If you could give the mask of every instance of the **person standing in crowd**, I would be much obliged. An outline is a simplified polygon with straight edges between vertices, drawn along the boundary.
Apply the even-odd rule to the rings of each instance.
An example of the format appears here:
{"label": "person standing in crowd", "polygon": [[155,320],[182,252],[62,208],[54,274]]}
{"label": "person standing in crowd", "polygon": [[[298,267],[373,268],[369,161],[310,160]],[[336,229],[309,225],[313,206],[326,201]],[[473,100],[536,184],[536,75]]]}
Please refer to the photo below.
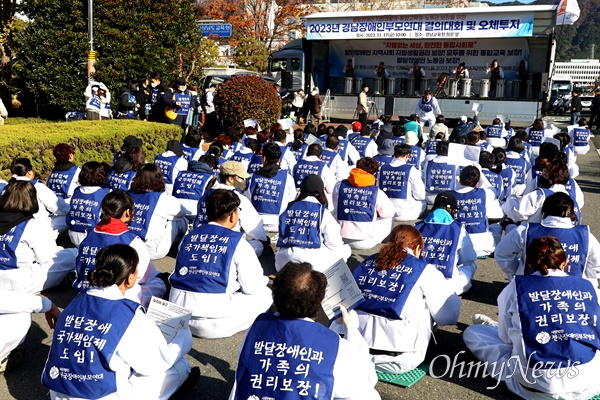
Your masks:
{"label": "person standing in crowd", "polygon": [[[185,327],[178,332],[169,344],[154,321],[148,317],[139,303],[127,299],[127,292],[135,286],[139,258],[134,248],[121,244],[116,244],[101,249],[96,256],[96,269],[91,272],[89,279],[91,288],[71,301],[57,321],[50,351],[42,377],[42,383],[49,388],[51,399],[89,398],[168,399],[187,379],[191,369],[184,357],[192,347],[191,331]],[[93,325],[72,323],[77,319],[97,322]],[[93,380],[70,379],[71,374],[82,377],[93,376]],[[65,336],[70,338],[82,336],[80,340],[64,340]],[[192,376],[199,377],[199,369]],[[64,357],[65,353],[72,357]]]}
{"label": "person standing in crowd", "polygon": [[378,372],[398,374],[412,370],[423,362],[432,333],[432,323],[442,326],[455,324],[458,320],[460,309],[460,299],[435,266],[427,263],[419,258],[424,250],[424,240],[416,228],[406,225],[399,225],[392,230],[389,242],[383,245],[379,252],[367,258],[352,273],[365,299],[356,309],[359,321],[359,330],[367,342]]}
{"label": "person standing in crowd", "polygon": [[119,91],[119,98],[117,110],[117,117],[120,119],[135,119],[139,112],[140,105],[137,101],[135,94],[137,90],[137,85],[133,79],[129,79],[126,84],[121,87]]}
{"label": "person standing in crowd", "polygon": [[[473,324],[464,331],[463,340],[475,357],[485,363],[487,372],[500,382],[504,382],[510,391],[525,399],[546,398],[577,399],[589,399],[600,392],[600,380],[596,377],[600,366],[600,327],[592,322],[600,312],[600,307],[597,289],[588,281],[580,277],[567,275],[564,270],[570,263],[559,240],[549,235],[531,240],[527,250],[527,265],[532,275],[515,277],[498,296],[498,323],[484,315],[474,314]],[[496,365],[507,366],[501,370],[495,369]],[[547,293],[553,294],[545,299]]]}
{"label": "person standing in crowd", "polygon": [[[290,381],[289,389],[290,395],[295,398],[312,396],[326,399],[379,400],[380,396],[374,388],[377,378],[369,353],[367,344],[358,331],[358,324],[356,312],[347,310],[342,306],[342,317],[340,321],[346,333],[343,337],[315,322],[325,295],[327,279],[323,273],[314,270],[310,263],[294,263],[290,262],[279,273],[273,283],[273,297],[278,313],[267,313],[259,315],[250,328],[241,346],[235,380],[229,399],[275,398],[280,392],[275,386],[265,385],[258,389],[253,384],[255,376],[262,376],[265,359],[273,366],[274,380]],[[289,351],[278,353],[276,358],[268,354],[262,344],[266,342],[277,343],[288,349],[311,349],[314,358],[301,359]],[[288,368],[275,368],[276,364],[288,366],[291,371],[306,371],[301,374],[288,374]]]}
{"label": "person standing in crowd", "polygon": [[578,92],[575,90],[572,91],[572,96],[570,104],[570,110],[571,116],[570,125],[575,125],[580,118],[581,116],[581,110],[582,108],[581,99]]}
{"label": "person standing in crowd", "polygon": [[[193,97],[188,88],[186,79],[183,76],[177,79],[177,85],[176,89],[172,89],[169,93],[165,95],[164,100],[166,106],[173,109],[175,118],[171,118],[167,115],[170,123],[181,127],[184,133],[187,126],[187,117],[190,110],[197,110],[199,105],[196,97]],[[166,113],[172,116],[174,114]],[[182,138],[183,141],[184,136]]]}
{"label": "person standing in crowd", "polygon": [[307,102],[310,113],[311,118],[311,122],[317,127],[321,122],[322,113],[322,105],[323,101],[319,93],[319,88],[315,86],[308,97]]}
{"label": "person standing in crowd", "polygon": [[590,107],[591,115],[589,123],[589,129],[593,129],[593,125],[596,124],[596,130],[600,130],[600,88],[596,88],[594,92],[594,96],[592,100],[592,103]]}
{"label": "person standing in crowd", "polygon": [[69,203],[74,191],[79,184],[78,180],[81,169],[73,163],[74,159],[74,148],[66,143],[61,143],[54,146],[53,151],[56,161],[54,168],[47,181],[47,185],[56,195],[56,196],[65,200],[65,202]]}
{"label": "person standing in crowd", "polygon": [[214,101],[217,88],[215,84],[210,84],[209,88],[205,89],[201,102],[204,109],[205,119],[202,130],[206,142],[211,142],[220,134],[220,125]]}
{"label": "person standing in crowd", "polygon": [[110,92],[106,86],[101,82],[98,91],[98,95],[101,99],[100,118],[102,120],[108,120],[113,119],[113,114],[111,108],[111,96]]}
{"label": "person standing in crowd", "polygon": [[272,303],[271,292],[267,285],[269,279],[263,275],[263,270],[254,250],[243,237],[243,233],[234,230],[239,218],[240,199],[233,191],[218,189],[211,193],[205,200],[208,223],[195,228],[182,241],[176,261],[175,269],[169,278],[172,288],[169,300],[193,311],[189,325],[194,336],[209,339],[229,337],[248,328],[257,316],[267,310]]}
{"label": "person standing in crowd", "polygon": [[135,92],[136,102],[140,105],[138,115],[139,119],[144,121],[148,121],[151,111],[152,106],[150,93],[148,88],[149,84],[147,77],[138,77],[137,91]]}
{"label": "person standing in crowd", "polygon": [[[428,88],[421,88],[421,80],[426,77],[426,74],[423,68],[420,67],[418,61],[415,60],[413,63],[413,67],[408,69],[408,74],[413,77],[415,81],[414,82],[415,94],[421,93],[421,90],[424,90]],[[411,95],[410,93],[407,95]]]}
{"label": "person standing in crowd", "polygon": [[527,68],[527,66],[525,60],[521,60],[518,67],[517,71],[517,75],[518,75],[520,83],[520,87],[519,98],[523,99],[527,97],[527,83],[529,79],[529,74]]}
{"label": "person standing in crowd", "polygon": [[[432,97],[431,91],[427,89],[424,94],[418,102],[415,110],[415,114],[419,117],[420,123],[422,130],[427,122],[430,129],[434,126],[437,115],[441,114],[441,110],[438,103],[437,99],[433,96]],[[422,139],[422,136],[419,137]]]}
{"label": "person standing in crowd", "polygon": [[85,102],[86,120],[101,120],[100,113],[103,106],[103,99],[99,96],[98,91],[100,87],[100,83],[94,82],[90,80],[84,92]]}
{"label": "person standing in crowd", "polygon": [[504,73],[502,68],[498,64],[498,59],[493,59],[491,66],[486,66],[486,75],[489,75],[490,79],[489,97],[496,97],[496,93],[497,83],[499,79],[504,79]]}
{"label": "person standing in crowd", "polygon": [[368,110],[369,112],[368,106],[367,93],[369,89],[368,84],[362,84],[362,90],[359,94],[357,100],[357,106],[355,114],[359,115],[358,116],[358,122],[363,126],[367,126]]}
{"label": "person standing in crowd", "polygon": [[166,122],[164,113],[165,109],[165,105],[164,98],[165,94],[168,94],[171,90],[168,86],[164,85],[160,77],[157,73],[153,73],[150,77],[150,96],[151,110],[149,120],[157,122]]}
{"label": "person standing in crowd", "polygon": [[294,95],[292,103],[294,114],[296,121],[300,124],[304,123],[304,116],[303,112],[305,100],[307,96],[301,87]]}

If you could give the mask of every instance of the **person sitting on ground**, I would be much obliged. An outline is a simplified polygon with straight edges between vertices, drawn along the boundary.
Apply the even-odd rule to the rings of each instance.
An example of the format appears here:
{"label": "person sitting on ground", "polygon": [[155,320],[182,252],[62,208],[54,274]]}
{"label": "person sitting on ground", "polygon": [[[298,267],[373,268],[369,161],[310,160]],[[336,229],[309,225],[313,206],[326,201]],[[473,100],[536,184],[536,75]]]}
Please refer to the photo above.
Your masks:
{"label": "person sitting on ground", "polygon": [[334,174],[322,159],[322,146],[314,142],[313,144],[309,145],[306,153],[306,157],[298,162],[294,167],[293,172],[294,181],[297,189],[299,189],[304,178],[309,175],[312,174],[319,176],[323,181],[325,190],[330,200],[335,185],[337,181]]}
{"label": "person sitting on ground", "polygon": [[77,254],[77,249],[69,249],[57,250],[56,240],[49,234],[47,223],[34,218],[39,209],[36,193],[36,187],[29,182],[12,178],[9,182],[0,198],[0,241],[2,245],[0,249],[0,289],[11,290],[25,293],[36,294],[44,290],[57,286],[75,267],[75,258]]}
{"label": "person sitting on ground", "polygon": [[377,145],[375,141],[371,137],[371,129],[367,126],[363,126],[360,132],[360,136],[355,136],[351,141],[351,143],[358,152],[361,158],[368,157],[374,157],[377,153]]}
{"label": "person sitting on ground", "polygon": [[394,143],[392,139],[387,139],[378,147],[378,151],[377,155],[373,157],[379,164],[380,168],[389,163],[393,161],[394,157],[393,158],[394,152]]}
{"label": "person sitting on ground", "polygon": [[406,144],[399,144],[394,147],[394,156],[393,161],[381,167],[378,173],[378,187],[388,196],[395,208],[394,221],[405,221],[416,220],[426,208],[425,195],[425,187],[418,171],[412,166],[407,163],[412,151],[411,145]]}
{"label": "person sitting on ground", "polygon": [[487,142],[493,147],[500,147],[502,148],[506,147],[506,140],[507,132],[504,127],[500,118],[496,118],[492,121],[492,125],[490,125],[486,128],[486,132]]}
{"label": "person sitting on ground", "polygon": [[134,203],[132,198],[126,191],[116,190],[107,194],[102,201],[100,220],[93,230],[88,233],[79,246],[80,251],[76,261],[76,277],[73,283],[73,288],[80,292],[89,289],[89,273],[95,268],[96,260],[96,255],[99,249],[114,244],[123,244],[132,247],[137,253],[139,262],[137,269],[138,274],[135,281],[135,285],[130,288],[126,297],[146,307],[150,304],[151,296],[162,297],[167,289],[158,272],[150,259],[150,255],[147,248],[142,239],[129,229],[127,224],[131,222],[134,210]]}
{"label": "person sitting on ground", "polygon": [[516,175],[514,171],[506,165],[506,161],[507,157],[505,149],[500,148],[496,148],[491,152],[495,158],[494,164],[495,166],[495,172],[501,176],[503,188],[502,193],[501,202],[505,202],[507,198],[513,194],[516,180]]}
{"label": "person sitting on ground", "polygon": [[539,148],[545,136],[545,123],[541,118],[537,118],[534,122],[532,126],[524,129],[528,136],[528,142],[531,147],[530,155],[537,156],[539,153]]}
{"label": "person sitting on ground", "polygon": [[496,166],[495,167],[496,157],[492,153],[485,151],[481,151],[479,157],[479,164],[481,167],[481,174],[486,178],[490,185],[490,188],[498,201],[499,206],[503,200],[501,200],[505,198],[504,194],[503,177],[499,174],[494,171]]}
{"label": "person sitting on ground", "polygon": [[[377,381],[377,376],[368,352],[368,346],[357,330],[356,312],[342,309],[342,320],[347,332],[343,338],[315,321],[325,295],[327,279],[323,273],[313,270],[309,263],[288,263],[275,278],[273,286],[273,298],[278,312],[274,314],[261,314],[252,324],[241,346],[234,384],[229,399],[275,398],[281,393],[274,386],[264,385],[259,389],[253,387],[254,377],[261,374],[265,360],[273,364],[274,379],[289,381],[290,394],[295,398],[311,396],[317,398],[359,400],[379,400],[380,396],[374,388]],[[272,357],[263,345],[267,342],[276,343],[288,349],[312,349],[312,359],[302,360],[290,352],[274,352]],[[290,366],[291,371],[307,371],[301,375],[295,374],[287,374],[287,369],[275,368],[276,363]]]}
{"label": "person sitting on ground", "polygon": [[107,182],[106,186],[112,189],[127,190],[129,189],[137,171],[146,163],[145,158],[145,153],[141,147],[132,147],[122,156],[118,158],[107,174]]}
{"label": "person sitting on ground", "polygon": [[376,145],[381,146],[383,142],[387,139],[391,139],[393,137],[392,126],[391,122],[392,116],[388,115],[382,115],[380,118],[382,124],[378,130],[378,134],[376,138]]}
{"label": "person sitting on ground", "polygon": [[106,194],[110,192],[111,188],[105,188],[106,180],[106,170],[103,165],[95,161],[85,163],[82,167],[79,177],[79,184],[72,197],[70,205],[70,210],[66,217],[66,223],[69,228],[69,238],[74,245],[78,247],[89,231],[93,230],[100,220],[101,203]]}
{"label": "person sitting on ground", "polygon": [[165,192],[171,196],[173,193],[173,186],[178,175],[180,173],[188,170],[188,163],[184,156],[183,150],[180,142],[176,140],[170,140],[167,144],[167,151],[156,156],[153,163],[161,169],[165,183]]}
{"label": "person sitting on ground", "polygon": [[78,180],[81,169],[73,163],[74,159],[74,148],[65,143],[60,143],[53,148],[53,154],[56,158],[56,162],[54,168],[47,181],[47,185],[56,195],[56,196],[65,200],[65,202],[69,203],[75,189],[79,185]]}
{"label": "person sitting on ground", "polygon": [[[463,340],[475,357],[485,363],[487,373],[506,384],[510,391],[525,399],[544,398],[579,399],[591,398],[600,392],[600,382],[597,378],[597,372],[600,367],[600,327],[590,321],[600,314],[600,307],[597,289],[588,281],[580,277],[567,275],[563,270],[570,264],[559,240],[548,235],[531,241],[527,249],[527,266],[531,271],[531,275],[518,276],[505,287],[498,297],[498,323],[484,315],[475,314],[473,324],[464,331]],[[500,372],[496,365],[506,366]],[[580,314],[574,320],[573,312]]]}
{"label": "person sitting on ground", "polygon": [[423,235],[424,245],[420,258],[429,264],[433,264],[442,272],[448,283],[459,296],[471,288],[471,283],[477,267],[477,257],[470,236],[466,231],[465,227],[454,219],[458,206],[456,199],[451,192],[442,192],[437,195],[431,211],[425,219],[414,226]]}
{"label": "person sitting on ground", "polygon": [[334,176],[336,182],[347,178],[349,171],[348,164],[344,161],[340,155],[340,149],[341,141],[336,133],[327,137],[326,144],[325,142],[326,147],[322,148],[322,154],[321,158],[330,169]]}
{"label": "person sitting on ground", "polygon": [[584,118],[580,118],[578,122],[578,126],[571,130],[569,133],[572,139],[573,144],[575,151],[576,155],[582,154],[586,154],[590,151],[589,141],[591,133],[590,129],[587,126],[588,121]]}
{"label": "person sitting on ground", "polygon": [[[147,398],[168,399],[185,382],[189,375],[198,380],[199,370],[190,375],[190,366],[184,357],[192,347],[191,331],[183,326],[169,344],[154,321],[148,317],[140,305],[128,299],[127,292],[135,286],[139,258],[132,247],[122,244],[115,244],[102,249],[97,253],[95,270],[90,273],[89,280],[91,288],[73,299],[58,319],[51,346],[42,377],[42,383],[49,388],[51,399]],[[71,374],[85,377],[93,375],[94,379],[71,379]],[[63,337],[76,338],[81,336],[80,340],[64,340]],[[79,318],[85,320],[85,325],[78,323]],[[73,357],[63,357],[69,353]]]}
{"label": "person sitting on ground", "polygon": [[459,143],[459,138],[466,137],[468,133],[474,130],[478,125],[478,113],[479,112],[475,111],[473,119],[470,124],[466,115],[460,116],[459,121],[459,125],[455,126],[449,138],[449,142]]}
{"label": "person sitting on ground", "polygon": [[204,142],[201,135],[198,130],[194,129],[190,127],[184,139],[184,142],[180,145],[185,158],[188,162],[193,161],[197,161],[204,153],[201,148],[201,147]]}
{"label": "person sitting on ground", "polygon": [[378,163],[374,159],[366,157],[359,160],[356,167],[351,171],[348,179],[338,182],[335,187],[333,194],[334,215],[341,226],[341,234],[347,244],[354,249],[369,249],[382,242],[392,229],[395,210],[394,206],[385,193],[377,187],[375,175],[379,169]]}
{"label": "person sitting on ground", "polygon": [[195,228],[182,240],[174,271],[169,278],[171,285],[170,301],[193,310],[189,325],[193,335],[207,339],[228,337],[248,328],[259,314],[266,311],[272,303],[271,292],[267,285],[269,279],[263,275],[263,270],[254,250],[247,241],[243,239],[243,233],[234,230],[239,218],[240,199],[232,190],[217,189],[206,198],[206,209],[209,223]]}
{"label": "person sitting on ground", "polygon": [[296,195],[296,189],[293,178],[290,175],[287,170],[281,169],[279,162],[281,155],[281,147],[275,143],[269,143],[264,146],[262,153],[263,167],[257,170],[250,179],[249,188],[246,194],[261,217],[262,218],[264,227],[267,232],[277,232],[279,215],[286,209],[289,202],[294,200]]}
{"label": "person sitting on ground", "polygon": [[292,174],[294,167],[296,163],[296,159],[294,153],[290,151],[286,145],[287,141],[287,134],[283,129],[279,129],[274,132],[273,137],[273,143],[275,143],[279,146],[281,151],[280,162],[281,169],[288,170],[288,174]]}
{"label": "person sitting on ground", "polygon": [[367,342],[378,372],[398,374],[412,370],[423,362],[432,333],[432,326],[434,322],[440,326],[453,325],[458,321],[461,301],[442,274],[434,265],[428,264],[419,258],[424,248],[423,238],[416,228],[406,225],[398,225],[392,231],[389,242],[384,245],[379,252],[367,258],[352,273],[365,299],[356,309],[359,320],[359,330]]}
{"label": "person sitting on ground", "polygon": [[525,152],[525,147],[521,139],[515,136],[513,136],[509,141],[507,148],[505,164],[507,167],[513,170],[515,176],[515,180],[513,188],[513,193],[515,196],[519,196],[523,195],[526,185],[526,176],[531,167],[531,165],[521,153]]}
{"label": "person sitting on ground", "polygon": [[173,187],[173,195],[179,202],[187,214],[191,217],[196,216],[198,207],[198,202],[203,196],[209,183],[214,176],[214,170],[210,165],[202,161],[190,161],[187,165],[187,171],[180,172],[175,179]]}
{"label": "person sitting on ground", "polygon": [[278,250],[275,256],[275,268],[279,271],[289,262],[306,262],[312,260],[317,270],[324,271],[337,262],[340,258],[346,261],[351,255],[351,248],[344,243],[340,233],[340,226],[328,209],[328,201],[324,191],[323,179],[314,174],[306,176],[302,181],[297,199],[289,203],[288,208],[279,216],[279,235],[277,243]]}
{"label": "person sitting on ground", "polygon": [[444,116],[440,114],[436,118],[436,122],[431,128],[429,134],[429,140],[431,140],[435,139],[438,134],[442,132],[443,136],[440,140],[448,140],[448,126],[446,125],[446,121]]}
{"label": "person sitting on ground", "polygon": [[173,244],[183,237],[187,229],[187,223],[185,218],[186,212],[177,199],[165,192],[165,184],[161,170],[154,164],[146,164],[139,169],[133,180],[129,192],[135,203],[135,210],[130,225],[130,229],[144,240],[152,260],[160,259],[166,256]]}
{"label": "person sitting on ground", "polygon": [[421,124],[420,123],[420,119],[418,115],[416,114],[411,114],[408,119],[408,120],[409,121],[404,124],[404,128],[405,136],[409,132],[414,132],[415,136],[419,139],[423,137],[423,129]]}
{"label": "person sitting on ground", "polygon": [[433,204],[438,193],[454,190],[458,186],[460,166],[452,163],[448,156],[449,146],[449,142],[445,141],[439,141],[436,146],[436,150],[437,156],[427,163],[425,183],[426,197],[427,204]]}
{"label": "person sitting on ground", "polygon": [[288,143],[287,146],[290,151],[292,151],[297,162],[304,158],[308,145],[305,143],[304,132],[303,130],[298,128],[294,130],[294,140],[292,143]]}

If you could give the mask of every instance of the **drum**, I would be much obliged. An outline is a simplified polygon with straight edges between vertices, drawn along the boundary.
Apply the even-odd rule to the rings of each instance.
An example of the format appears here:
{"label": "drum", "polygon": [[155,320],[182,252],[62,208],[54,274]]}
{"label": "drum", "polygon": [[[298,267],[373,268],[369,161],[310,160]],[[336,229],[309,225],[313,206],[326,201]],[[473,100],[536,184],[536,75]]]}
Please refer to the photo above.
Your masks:
{"label": "drum", "polygon": [[376,94],[381,94],[383,89],[382,84],[383,82],[381,77],[376,77],[374,78],[373,79],[373,92]]}
{"label": "drum", "polygon": [[448,93],[449,97],[457,97],[458,91],[458,81],[455,79],[451,79],[449,80]]}
{"label": "drum", "polygon": [[514,81],[509,80],[505,81],[505,97],[508,98],[514,98],[513,88],[512,88],[515,81]]}
{"label": "drum", "polygon": [[490,84],[489,79],[482,79],[480,82],[480,92],[479,96],[482,98],[487,98],[489,95],[489,86]]}
{"label": "drum", "polygon": [[499,98],[503,98],[505,93],[505,80],[503,79],[498,79],[496,83],[496,97]]}
{"label": "drum", "polygon": [[364,78],[356,77],[358,78],[354,78],[355,88],[355,93],[359,93],[362,91],[363,79]]}
{"label": "drum", "polygon": [[351,77],[345,77],[344,82],[344,94],[352,94],[353,86],[353,78]]}
{"label": "drum", "polygon": [[468,78],[469,79],[463,79],[462,84],[459,95],[461,97],[470,97],[471,93],[471,91],[472,79]]}
{"label": "drum", "polygon": [[405,95],[408,96],[413,96],[413,95],[415,92],[415,79],[413,78],[406,78],[405,81],[406,86],[405,91]]}
{"label": "drum", "polygon": [[395,78],[388,77],[387,79],[386,77],[386,90],[385,94],[392,95],[396,94],[395,93]]}

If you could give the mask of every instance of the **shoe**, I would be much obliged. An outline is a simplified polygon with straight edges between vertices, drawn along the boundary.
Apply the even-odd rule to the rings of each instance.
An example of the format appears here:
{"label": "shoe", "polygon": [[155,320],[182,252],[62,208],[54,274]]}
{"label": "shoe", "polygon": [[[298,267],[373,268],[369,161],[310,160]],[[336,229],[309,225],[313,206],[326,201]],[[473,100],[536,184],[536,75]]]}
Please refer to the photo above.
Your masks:
{"label": "shoe", "polygon": [[476,325],[497,326],[498,326],[498,323],[491,318],[485,315],[481,314],[474,314],[472,320],[473,324]]}
{"label": "shoe", "polygon": [[0,361],[0,374],[3,374],[12,370],[16,368],[22,361],[25,355],[25,350],[21,347],[17,347],[3,358]]}

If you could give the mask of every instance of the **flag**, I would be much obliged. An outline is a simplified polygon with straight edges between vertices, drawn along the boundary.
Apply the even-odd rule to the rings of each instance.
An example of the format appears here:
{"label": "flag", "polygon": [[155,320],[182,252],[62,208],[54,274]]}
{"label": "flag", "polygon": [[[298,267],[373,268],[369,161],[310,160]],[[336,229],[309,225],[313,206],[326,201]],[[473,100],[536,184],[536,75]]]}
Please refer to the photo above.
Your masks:
{"label": "flag", "polygon": [[578,5],[577,0],[561,0],[557,8],[556,25],[573,25],[578,19],[580,15],[580,9]]}
{"label": "flag", "polygon": [[269,15],[267,23],[267,27],[269,31],[270,36],[272,36],[275,28],[275,2],[273,1],[272,0],[271,5],[269,11]]}

